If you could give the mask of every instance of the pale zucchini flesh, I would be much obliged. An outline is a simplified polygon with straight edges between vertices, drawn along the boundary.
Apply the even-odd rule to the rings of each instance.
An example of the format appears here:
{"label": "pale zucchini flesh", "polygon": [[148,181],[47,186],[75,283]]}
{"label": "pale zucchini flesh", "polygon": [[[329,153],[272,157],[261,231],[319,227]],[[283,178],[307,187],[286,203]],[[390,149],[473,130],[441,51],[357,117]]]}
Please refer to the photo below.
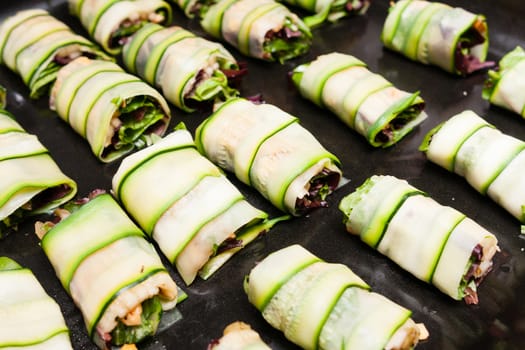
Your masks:
{"label": "pale zucchini flesh", "polygon": [[[410,318],[411,312],[384,297],[369,291],[370,287],[345,265],[324,262],[299,245],[292,245],[274,252],[258,263],[246,278],[245,290],[251,303],[261,311],[265,320],[275,328],[283,332],[288,339],[302,348],[330,350],[343,349],[383,349],[394,335]],[[417,343],[417,338],[411,345]]]}
{"label": "pale zucchini flesh", "polygon": [[[223,104],[196,129],[196,142],[199,149],[216,164],[225,169],[234,172],[239,179],[255,188],[276,207],[293,215],[301,215],[296,202],[304,197],[310,182],[326,169],[339,176],[337,183],[339,183],[341,173],[338,159],[323,147],[313,135],[296,122],[296,118],[274,106],[268,105],[258,105],[239,97]],[[318,163],[327,165],[304,183],[295,186],[294,181],[300,178],[304,180],[302,176]],[[293,193],[287,190],[298,191]]]}
{"label": "pale zucchini flesh", "polygon": [[0,291],[0,307],[2,314],[0,321],[0,348],[5,349],[42,349],[49,348],[60,350],[72,349],[67,326],[58,304],[48,295],[31,270],[22,267],[15,261],[7,257],[0,257],[0,283],[2,287]]}
{"label": "pale zucchini flesh", "polygon": [[417,93],[408,93],[395,87],[383,77],[368,70],[365,63],[350,55],[334,52],[321,55],[311,62],[296,67],[292,73],[292,79],[302,96],[321,106],[325,107],[336,114],[347,125],[366,138],[371,145],[377,147],[387,147],[391,146],[400,140],[414,128],[425,120],[427,116],[423,111],[424,107],[424,100]]}
{"label": "pale zucchini flesh", "polygon": [[429,132],[420,147],[429,160],[465,178],[471,186],[481,193],[486,194],[503,207],[519,220],[524,223],[523,208],[525,204],[523,199],[524,187],[518,177],[523,168],[525,142],[503,133],[472,111],[466,110],[452,117]]}
{"label": "pale zucchini flesh", "polygon": [[[382,232],[377,244],[376,249],[421,280],[433,284],[454,299],[464,299],[467,286],[462,279],[467,278],[469,282],[481,283],[480,276],[484,276],[490,269],[492,258],[498,249],[495,236],[454,208],[442,205],[415,188],[406,181],[387,175],[375,175],[370,178],[354,192],[344,197],[339,206],[344,215],[344,220],[350,233],[361,235],[361,239],[368,243],[366,233],[372,228],[377,228],[375,232]],[[480,266],[475,276],[468,273],[472,265]],[[388,215],[378,215],[380,209]],[[483,251],[478,260],[478,248]],[[472,302],[469,297],[466,303]]]}

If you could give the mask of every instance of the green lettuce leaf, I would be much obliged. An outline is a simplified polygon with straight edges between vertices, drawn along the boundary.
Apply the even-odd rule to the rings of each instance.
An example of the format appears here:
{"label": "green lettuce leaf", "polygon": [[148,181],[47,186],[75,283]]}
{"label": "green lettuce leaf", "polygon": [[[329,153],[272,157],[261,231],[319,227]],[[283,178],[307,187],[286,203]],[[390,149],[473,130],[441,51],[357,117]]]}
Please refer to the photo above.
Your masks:
{"label": "green lettuce leaf", "polygon": [[263,47],[264,51],[272,58],[270,59],[279,61],[281,64],[288,60],[304,54],[309,50],[312,42],[312,34],[309,27],[303,21],[295,22],[290,18],[286,18],[282,31],[287,29],[295,32],[300,32],[300,35],[296,37],[286,38],[275,37],[264,42]]}
{"label": "green lettuce leaf", "polygon": [[134,344],[139,342],[148,337],[152,336],[156,333],[162,314],[162,306],[159,297],[155,297],[145,300],[142,304],[141,324],[137,326],[127,326],[119,321],[116,327],[111,334],[112,338],[111,343],[118,346],[126,344]]}

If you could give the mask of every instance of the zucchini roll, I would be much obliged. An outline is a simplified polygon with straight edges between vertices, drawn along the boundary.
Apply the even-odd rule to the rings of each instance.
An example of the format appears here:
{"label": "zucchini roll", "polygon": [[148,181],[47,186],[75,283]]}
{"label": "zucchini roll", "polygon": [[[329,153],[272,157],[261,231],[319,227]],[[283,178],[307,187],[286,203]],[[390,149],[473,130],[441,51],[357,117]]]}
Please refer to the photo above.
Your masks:
{"label": "zucchini roll", "polygon": [[205,31],[216,38],[222,39],[238,49],[244,55],[268,61],[277,61],[282,62],[304,54],[308,51],[311,45],[312,37],[310,30],[302,20],[283,5],[273,0],[220,0],[208,6],[201,19],[201,24]]}
{"label": "zucchini roll", "polygon": [[191,112],[195,110],[192,106],[216,100],[224,100],[238,95],[238,91],[229,85],[229,79],[239,78],[246,70],[241,70],[234,57],[220,44],[203,39],[178,26],[167,28],[154,24],[147,24],[141,28],[123,48],[123,61],[128,71],[139,76],[152,85],[160,89],[164,96],[177,107],[187,112]]}
{"label": "zucchini roll", "polygon": [[488,74],[488,78],[485,82],[482,97],[493,104],[507,109],[519,114],[525,118],[525,50],[519,46],[508,53],[501,59],[497,70],[489,70]]}
{"label": "zucchini roll", "polygon": [[0,306],[2,316],[0,320],[0,349],[42,349],[73,350],[69,337],[69,332],[59,306],[46,292],[30,269],[24,268],[8,257],[0,257]]}
{"label": "zucchini roll", "polygon": [[272,253],[256,265],[245,279],[244,288],[250,302],[259,310],[266,321],[275,328],[283,332],[287,339],[305,349],[335,350],[346,349],[411,349],[418,343],[422,326],[417,325],[411,318],[411,311],[376,293],[370,291],[370,287],[359,277],[345,265],[325,262],[299,245],[292,245]]}
{"label": "zucchini roll", "polygon": [[270,104],[255,104],[239,97],[224,103],[196,129],[196,144],[200,151],[213,162],[222,168],[234,173],[239,180],[255,188],[276,207],[293,215],[302,215],[315,208],[327,206],[325,199],[339,184],[342,174],[339,160],[322,146],[312,134],[298,123],[299,119]]}
{"label": "zucchini roll", "polygon": [[29,134],[15,121],[9,112],[0,109],[0,239],[9,231],[17,228],[17,225],[29,216],[48,212],[70,199],[76,194],[77,184],[63,173],[50,155],[48,150],[43,146],[35,135]]}
{"label": "zucchini roll", "polygon": [[232,323],[225,328],[222,337],[211,342],[208,346],[207,350],[272,350],[260,337],[259,334],[255,331],[248,324],[238,321]]}
{"label": "zucchini roll", "polygon": [[465,178],[470,185],[482,194],[486,194],[523,223],[525,223],[525,181],[521,181],[525,170],[525,142],[509,135],[504,134],[472,111],[468,110],[452,117],[429,132],[420,146],[420,150],[425,152],[427,158],[438,165]]}
{"label": "zucchini roll", "polygon": [[60,68],[74,59],[81,56],[86,56],[90,58],[109,59],[103,51],[94,44],[81,36],[75,34],[67,25],[50,15],[47,11],[40,9],[31,9],[19,12],[3,21],[0,27],[0,63],[5,65],[20,76],[29,89],[31,98],[37,98],[48,93],[50,86],[56,78],[57,73]]}
{"label": "zucchini roll", "polygon": [[156,333],[163,311],[173,309],[177,302],[178,291],[175,283],[163,265],[152,244],[147,241],[145,235],[130,219],[109,194],[99,193],[87,200],[71,203],[57,212],[61,220],[57,224],[39,222],[35,225],[37,234],[41,239],[42,248],[52,264],[61,283],[82,313],[89,337],[102,349],[108,349],[112,346],[136,343]]}
{"label": "zucchini roll", "polygon": [[339,208],[343,213],[347,231],[360,237],[366,243],[391,259],[404,269],[408,271],[421,280],[432,284],[455,300],[463,300],[468,304],[478,304],[477,287],[491,269],[493,256],[499,250],[496,237],[478,224],[455,209],[440,204],[421,191],[394,176],[374,175],[340,202]]}
{"label": "zucchini roll", "polygon": [[222,173],[216,166],[198,152],[191,135],[187,130],[179,129],[151,146],[125,158],[113,178],[113,192],[130,214],[146,233],[154,239],[163,253],[177,269],[186,284],[191,284],[197,275],[207,278],[234,254],[270,227],[273,222],[266,222],[267,214],[251,206],[240,192]]}
{"label": "zucchini roll", "polygon": [[316,14],[303,18],[303,22],[311,28],[317,27],[326,21],[331,22],[335,22],[340,19],[347,16],[364,14],[367,10],[370,4],[370,0],[281,0],[281,1],[290,5],[298,7],[304,10]]}
{"label": "zucchini roll", "polygon": [[452,74],[466,75],[481,69],[492,66],[494,62],[485,62],[489,45],[488,36],[488,29],[485,17],[479,14],[475,14],[458,7],[452,7],[444,3],[416,0],[401,0],[394,3],[390,9],[382,30],[381,39],[385,47],[402,54],[414,61],[437,66]]}
{"label": "zucchini roll", "polygon": [[170,24],[172,16],[171,7],[168,3],[161,0],[68,0],[70,13],[78,18],[91,37],[103,47],[110,54],[115,55],[119,53],[122,47],[129,39],[132,35],[146,23]]}
{"label": "zucchini roll", "polygon": [[343,122],[366,138],[371,145],[377,147],[388,147],[396,143],[426,118],[427,114],[423,111],[425,104],[418,92],[410,93],[398,89],[390,82],[380,75],[368,70],[366,64],[353,56],[335,52],[319,56],[313,61],[296,67],[292,72],[292,80],[299,90],[302,96],[310,100],[319,106],[327,108],[338,116]]}
{"label": "zucchini roll", "polygon": [[170,121],[170,109],[164,98],[153,88],[135,76],[125,73],[116,63],[83,58],[78,58],[60,70],[56,81],[51,91],[50,102],[50,108],[57,111],[58,115],[71,126],[74,130],[88,141],[94,154],[103,162],[109,162],[120,157],[136,148],[140,148],[150,143],[155,136],[163,135]]}

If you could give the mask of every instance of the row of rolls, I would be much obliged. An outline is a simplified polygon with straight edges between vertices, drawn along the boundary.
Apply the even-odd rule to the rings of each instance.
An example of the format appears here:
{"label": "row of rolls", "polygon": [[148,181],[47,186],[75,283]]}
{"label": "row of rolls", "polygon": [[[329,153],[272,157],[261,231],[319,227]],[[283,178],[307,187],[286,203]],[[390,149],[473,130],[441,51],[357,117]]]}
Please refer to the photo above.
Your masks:
{"label": "row of rolls", "polygon": [[[85,198],[76,199],[77,184],[64,174],[35,135],[28,134],[6,109],[3,90],[0,125],[0,238],[34,215],[53,212],[54,219],[35,223],[35,230],[59,280],[82,313],[90,339],[103,350],[115,346],[127,349],[156,333],[162,318],[188,296],[171,278],[158,253],[170,261],[188,287],[198,276],[207,279],[236,253],[275,225],[327,205],[326,197],[345,184],[341,162],[289,113],[273,105],[240,96],[239,82],[247,71],[223,45],[171,24],[171,5],[161,1],[68,1],[70,11],[98,44],[94,44],[42,9],[24,10],[4,20],[0,26],[0,62],[21,77],[33,98],[49,96],[49,107],[85,139],[100,162],[122,161],[112,179],[111,193],[96,189]],[[410,349],[427,336],[425,328],[411,319],[411,311],[376,293],[345,265],[326,262],[296,244],[270,254],[252,270],[243,283],[248,299],[272,326],[282,331],[289,340],[306,349]],[[404,180],[386,175],[374,175],[339,203],[344,228],[418,278],[429,283],[454,299],[476,305],[478,286],[491,269],[493,256],[499,251],[497,237],[459,211],[440,204]],[[426,119],[425,102],[418,92],[401,91],[357,57],[333,51],[294,68],[289,77],[303,97],[335,114],[373,147],[391,147]],[[268,0],[178,1],[176,2],[188,17],[197,19],[207,33],[253,58],[283,62],[308,52],[312,37],[311,28],[353,14],[365,14],[369,2],[285,1],[315,14],[302,20],[281,3]],[[429,160],[461,176],[478,191],[489,196],[519,220],[525,223],[525,183],[519,179],[525,167],[525,142],[504,134],[471,111],[465,111],[430,130],[419,147]],[[488,30],[484,17],[447,5],[417,0],[402,0],[393,4],[386,18],[381,38],[385,46],[423,63],[436,65],[454,74],[465,75],[487,67]],[[1,292],[15,315],[26,315],[14,324],[1,326],[0,346],[28,346],[41,343],[44,348],[71,349],[71,344],[57,305],[35,286],[28,295],[18,291],[38,284],[29,271],[7,257],[0,262],[0,283],[13,287]],[[524,50],[517,48],[502,59],[498,70],[491,70],[483,94],[486,99],[524,115],[525,97],[515,94],[525,66]],[[237,323],[209,346],[213,349],[239,349],[256,342],[261,349],[269,348],[248,326]],[[172,121],[170,104],[187,113],[214,103],[214,111],[191,134],[182,123],[168,133]],[[251,205],[224,173],[230,173],[257,191],[283,213],[275,217]]]}

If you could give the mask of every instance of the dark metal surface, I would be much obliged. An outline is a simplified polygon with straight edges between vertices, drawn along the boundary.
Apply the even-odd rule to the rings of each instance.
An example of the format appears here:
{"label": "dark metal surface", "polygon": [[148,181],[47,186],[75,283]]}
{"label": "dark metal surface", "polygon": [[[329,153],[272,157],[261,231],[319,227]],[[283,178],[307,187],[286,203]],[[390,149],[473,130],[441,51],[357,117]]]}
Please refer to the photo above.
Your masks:
{"label": "dark metal surface", "polygon": [[[242,290],[242,279],[256,262],[274,250],[298,242],[327,261],[347,264],[377,291],[412,310],[415,321],[425,323],[430,332],[430,339],[420,344],[419,349],[525,349],[525,304],[522,299],[525,295],[525,238],[520,236],[519,222],[489,199],[480,195],[461,178],[427,162],[418,147],[425,133],[440,122],[465,109],[472,109],[505,132],[521,139],[525,139],[525,120],[505,110],[489,106],[481,97],[481,87],[485,76],[484,72],[465,78],[455,77],[436,68],[415,63],[382,47],[379,36],[387,11],[388,1],[375,0],[366,16],[343,20],[314,30],[314,45],[308,55],[282,65],[243,58],[233,49],[229,47],[236,57],[248,63],[249,74],[243,83],[243,96],[262,93],[265,100],[301,118],[302,123],[330,150],[341,159],[345,176],[352,180],[329,198],[330,208],[319,210],[308,216],[283,223],[239,253],[208,281],[197,280],[191,287],[185,287],[174,271],[170,268],[177,281],[189,294],[189,299],[179,306],[183,319],[145,344],[147,349],[204,349],[210,340],[220,336],[224,326],[237,319],[251,324],[274,349],[296,349],[280,333],[267,325],[255,308],[250,305]],[[496,256],[494,269],[480,287],[480,305],[470,306],[454,301],[434,288],[416,279],[384,257],[345,232],[337,205],[341,198],[352,191],[372,174],[390,174],[406,179],[412,184],[425,191],[442,204],[452,206],[463,212],[498,236],[502,252]],[[332,114],[301,98],[287,81],[287,72],[298,64],[334,50],[352,54],[368,63],[370,69],[383,75],[398,87],[410,91],[420,90],[427,103],[428,119],[397,145],[388,149],[374,149],[360,136],[345,126]],[[87,143],[47,108],[47,100],[28,100],[28,91],[19,77],[4,67],[0,67],[0,81],[8,90],[8,108],[29,132],[37,134],[64,171],[78,182],[81,196],[95,188],[108,189],[119,162],[106,165],[99,163],[91,153]],[[0,255],[6,255],[32,269],[50,295],[57,299],[65,315],[75,349],[96,349],[87,337],[80,314],[58,282],[32,231],[31,221],[0,242]],[[489,59],[496,60],[519,44],[525,45],[525,22],[521,16],[525,9],[522,0],[483,1],[449,1],[445,2],[487,15],[491,40]],[[38,7],[45,8],[84,35],[76,19],[69,17],[65,0],[32,1],[2,3],[1,19],[20,9]],[[254,191],[234,180],[252,203],[274,216],[279,213]],[[174,109],[173,125],[183,120],[191,131],[206,117],[208,113],[184,114]],[[185,19],[175,7],[175,23],[201,34],[198,24]]]}

